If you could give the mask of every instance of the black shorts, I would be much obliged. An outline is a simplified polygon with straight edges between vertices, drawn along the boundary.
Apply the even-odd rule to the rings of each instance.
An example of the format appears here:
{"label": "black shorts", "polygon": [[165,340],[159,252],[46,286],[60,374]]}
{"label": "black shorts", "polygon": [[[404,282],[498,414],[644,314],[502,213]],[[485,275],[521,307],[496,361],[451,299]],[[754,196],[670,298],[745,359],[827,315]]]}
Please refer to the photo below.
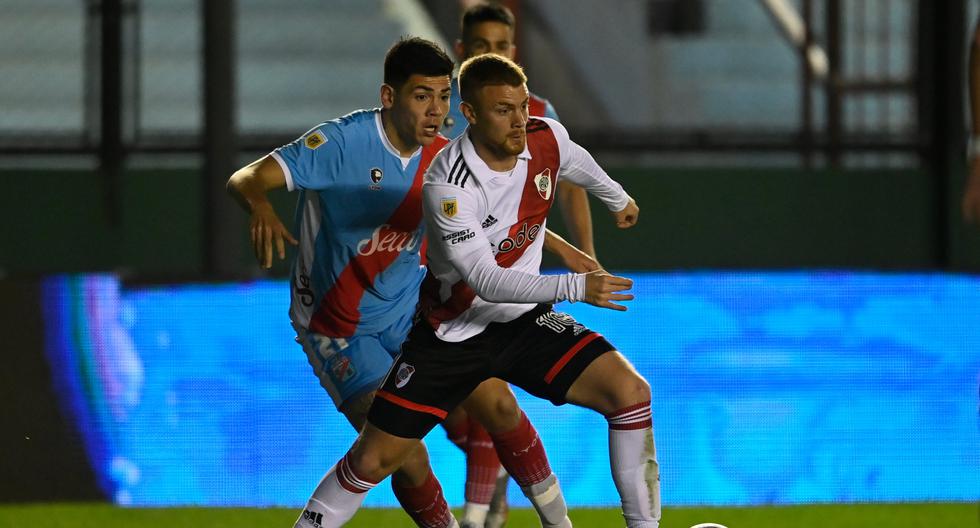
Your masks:
{"label": "black shorts", "polygon": [[589,364],[602,354],[614,349],[603,336],[578,323],[569,315],[553,311],[551,305],[542,304],[508,323],[492,323],[481,333],[459,343],[439,340],[425,320],[416,323],[402,347],[402,354],[395,362],[378,392],[367,418],[373,425],[390,434],[406,438],[422,438],[483,381],[492,377],[500,378],[556,405],[563,404],[569,388]]}

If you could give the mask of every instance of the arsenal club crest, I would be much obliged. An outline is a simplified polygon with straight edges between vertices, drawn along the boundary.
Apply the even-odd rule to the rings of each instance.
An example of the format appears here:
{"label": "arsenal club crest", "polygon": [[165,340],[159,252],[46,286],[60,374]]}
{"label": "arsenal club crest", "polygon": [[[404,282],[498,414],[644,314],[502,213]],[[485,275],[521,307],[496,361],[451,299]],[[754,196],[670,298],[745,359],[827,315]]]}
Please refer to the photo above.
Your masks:
{"label": "arsenal club crest", "polygon": [[550,168],[546,168],[545,170],[534,177],[534,183],[537,191],[543,200],[550,200],[553,188],[551,178]]}
{"label": "arsenal club crest", "polygon": [[375,167],[370,170],[370,175],[371,183],[369,187],[372,190],[380,190],[381,188],[380,182],[383,178],[383,171],[379,168]]}

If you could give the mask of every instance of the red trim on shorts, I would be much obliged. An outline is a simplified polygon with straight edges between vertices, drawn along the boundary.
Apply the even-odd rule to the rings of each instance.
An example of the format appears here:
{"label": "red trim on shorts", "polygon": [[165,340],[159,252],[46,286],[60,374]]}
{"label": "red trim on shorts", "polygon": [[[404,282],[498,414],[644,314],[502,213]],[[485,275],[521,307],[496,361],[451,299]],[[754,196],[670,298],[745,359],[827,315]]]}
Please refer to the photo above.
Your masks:
{"label": "red trim on shorts", "polygon": [[401,407],[418,412],[429,414],[435,416],[441,420],[445,419],[448,413],[445,411],[436,407],[428,406],[415,403],[385,391],[378,390],[375,397],[379,397]]}
{"label": "red trim on shorts", "polygon": [[550,384],[555,377],[568,362],[582,349],[588,344],[602,335],[598,333],[592,333],[581,340],[577,343],[569,350],[553,365],[544,378],[545,382]]}

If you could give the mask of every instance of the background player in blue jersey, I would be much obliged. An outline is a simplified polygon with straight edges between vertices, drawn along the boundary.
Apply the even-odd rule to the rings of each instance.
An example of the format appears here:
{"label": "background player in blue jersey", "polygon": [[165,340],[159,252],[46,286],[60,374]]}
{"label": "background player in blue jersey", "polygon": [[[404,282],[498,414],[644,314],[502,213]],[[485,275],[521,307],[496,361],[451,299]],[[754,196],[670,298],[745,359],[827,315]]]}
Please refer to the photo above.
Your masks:
{"label": "background player in blue jersey", "polygon": [[[460,63],[469,58],[487,53],[493,53],[514,60],[517,50],[515,43],[516,21],[511,11],[504,6],[494,3],[478,3],[468,8],[462,16],[459,40],[455,41],[454,50]],[[565,181],[558,189],[557,200],[571,243],[595,259],[596,255],[594,245],[590,207],[586,190]],[[457,137],[466,127],[466,120],[460,109],[461,100],[458,89],[458,83],[455,79],[449,113],[442,134],[451,139]],[[531,116],[546,117],[558,120],[558,116],[552,104],[546,99],[530,93],[529,112]]]}
{"label": "background player in blue jersey", "polygon": [[[436,45],[421,39],[410,39],[394,45],[386,57],[381,109],[359,111],[317,126],[302,137],[236,172],[228,182],[229,191],[251,215],[251,236],[257,259],[263,267],[270,267],[275,254],[284,259],[286,242],[301,246],[293,267],[290,317],[311,365],[337,406],[357,430],[363,426],[370,403],[410,327],[424,270],[419,264],[422,244],[420,191],[423,173],[434,155],[447,141],[437,133],[448,109],[452,62]],[[455,525],[423,448],[416,451],[391,481],[400,503],[420,526],[438,527]],[[265,196],[270,189],[285,187],[301,191],[296,216],[299,241],[287,231]],[[559,252],[570,266],[578,268],[597,266],[589,257],[550,234],[551,249]],[[311,525],[329,524],[329,513],[315,494],[298,524]],[[346,492],[364,494],[355,475],[348,475]],[[495,407],[492,386],[476,411]],[[553,506],[564,508],[563,499]]]}
{"label": "background player in blue jersey", "polygon": [[[498,528],[504,525],[507,517],[506,489],[508,481],[507,475],[502,472],[488,433],[459,407],[443,423],[449,439],[467,454],[466,503],[462,520],[462,526]],[[461,20],[460,35],[455,43],[454,50],[460,63],[472,57],[492,53],[514,60],[516,54],[515,37],[515,18],[509,9],[497,3],[478,3],[465,10]],[[559,186],[556,200],[572,243],[594,258],[595,254],[589,201],[585,189],[563,181]],[[453,79],[454,86],[450,107],[442,133],[452,140],[466,130],[467,122],[460,108],[461,99],[457,79]],[[531,93],[529,103],[529,115],[559,119],[550,101]]]}

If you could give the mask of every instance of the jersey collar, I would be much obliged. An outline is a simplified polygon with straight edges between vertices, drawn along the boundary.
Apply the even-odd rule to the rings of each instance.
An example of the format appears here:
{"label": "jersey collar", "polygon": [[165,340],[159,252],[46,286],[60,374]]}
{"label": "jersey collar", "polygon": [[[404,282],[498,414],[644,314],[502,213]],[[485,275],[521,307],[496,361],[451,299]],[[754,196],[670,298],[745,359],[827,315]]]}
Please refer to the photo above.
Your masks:
{"label": "jersey collar", "polygon": [[388,138],[384,128],[381,116],[381,111],[379,108],[375,113],[375,122],[378,134],[381,140],[383,145],[390,153],[401,161],[402,167],[404,170],[411,162],[411,160],[420,154],[422,150],[421,146],[409,157],[403,157],[397,149],[393,145]]}
{"label": "jersey collar", "polygon": [[[490,175],[490,179],[504,178],[508,178],[513,171],[501,172],[491,169],[481,157],[477,154],[467,131],[462,135],[461,144],[461,150],[466,163],[478,178],[482,175]],[[527,143],[522,153],[518,154],[518,166],[521,160],[527,161],[532,158]]]}

